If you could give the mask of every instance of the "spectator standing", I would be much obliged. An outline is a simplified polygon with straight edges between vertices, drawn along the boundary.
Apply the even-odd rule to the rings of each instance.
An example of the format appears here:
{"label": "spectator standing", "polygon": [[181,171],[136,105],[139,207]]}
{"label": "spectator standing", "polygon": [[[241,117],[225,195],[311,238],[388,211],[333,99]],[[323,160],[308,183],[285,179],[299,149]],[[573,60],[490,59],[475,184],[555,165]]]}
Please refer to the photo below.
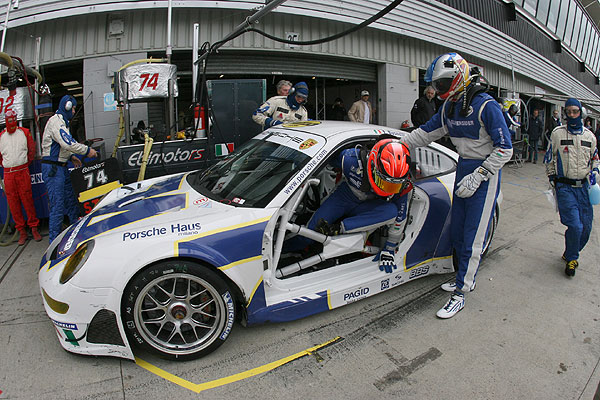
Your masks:
{"label": "spectator standing", "polygon": [[435,59],[426,72],[425,80],[431,82],[439,97],[445,100],[440,110],[425,124],[402,137],[402,141],[411,149],[424,146],[448,134],[456,147],[459,155],[453,192],[450,222],[450,236],[456,259],[457,272],[455,282],[442,285],[443,290],[452,292],[449,301],[435,314],[440,318],[450,318],[465,307],[465,293],[473,290],[488,227],[493,216],[500,187],[502,166],[512,157],[512,147],[509,131],[503,116],[501,106],[486,92],[484,87],[473,83],[468,63],[458,53],[447,53]]}
{"label": "spectator standing", "polygon": [[436,112],[437,111],[437,107],[435,99],[435,89],[431,86],[427,86],[423,92],[423,96],[416,100],[411,111],[411,119],[414,127],[418,127],[424,124],[431,119]]}
{"label": "spectator standing", "polygon": [[256,123],[262,125],[264,129],[287,122],[303,121],[308,119],[308,114],[306,108],[302,105],[308,97],[308,88],[305,82],[298,82],[292,89],[287,96],[275,96],[271,98],[254,111],[252,118]]}
{"label": "spectator standing", "polygon": [[[29,226],[35,241],[41,241],[42,238],[38,231],[39,220],[36,215],[33,199],[30,174],[28,169],[35,156],[35,145],[29,130],[17,126],[17,113],[10,108],[5,114],[6,127],[0,134],[0,163],[4,170],[4,187],[8,202],[19,236],[18,245],[24,245],[28,237],[26,227]],[[22,214],[22,205],[27,215],[27,225]]]}
{"label": "spectator standing", "polygon": [[542,135],[543,131],[543,124],[541,119],[539,115],[539,109],[534,109],[530,118],[527,133],[528,131],[529,149],[529,154],[527,160],[529,162],[537,163],[538,155],[538,142]]}
{"label": "spectator standing", "polygon": [[351,122],[355,122],[369,124],[373,122],[373,118],[375,112],[371,103],[369,100],[370,93],[366,90],[361,91],[361,99],[354,102],[349,111],[348,112],[348,116]]}
{"label": "spectator standing", "polygon": [[70,122],[75,113],[76,101],[73,96],[66,95],[61,98],[57,111],[48,121],[44,131],[42,143],[42,177],[46,185],[50,204],[49,227],[49,238],[50,244],[60,234],[65,213],[69,217],[71,225],[80,217],[76,199],[71,184],[67,163],[69,158],[77,168],[81,166],[81,161],[74,155],[77,154],[92,158],[97,157],[96,151],[92,148],[74,140],[70,132]]}
{"label": "spectator standing", "polygon": [[553,130],[550,143],[544,161],[546,165],[546,173],[552,186],[554,186],[561,223],[567,227],[565,234],[565,250],[561,258],[566,262],[565,275],[573,277],[578,266],[579,254],[586,244],[591,233],[593,218],[593,211],[588,192],[589,185],[595,184],[598,178],[599,170],[599,162],[596,138],[592,132],[583,126],[581,104],[577,99],[571,98],[565,102],[565,110],[567,117],[567,124]]}
{"label": "spectator standing", "polygon": [[281,80],[277,83],[276,88],[278,97],[279,96],[286,96],[290,93],[289,92],[292,87],[293,86],[291,82],[286,80]]}
{"label": "spectator standing", "polygon": [[342,99],[338,97],[339,98],[336,98],[333,105],[332,104],[330,120],[334,120],[342,121],[346,118],[347,112]]}

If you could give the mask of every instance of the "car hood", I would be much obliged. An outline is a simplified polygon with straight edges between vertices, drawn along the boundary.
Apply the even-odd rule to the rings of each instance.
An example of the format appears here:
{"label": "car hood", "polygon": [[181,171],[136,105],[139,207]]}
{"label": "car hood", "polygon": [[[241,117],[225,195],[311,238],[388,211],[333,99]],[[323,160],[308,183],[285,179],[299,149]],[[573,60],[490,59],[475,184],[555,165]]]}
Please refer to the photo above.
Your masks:
{"label": "car hood", "polygon": [[[68,228],[57,247],[56,258],[63,258],[73,253],[81,243],[102,235],[126,231],[122,240],[127,239],[127,231],[129,236],[138,235],[135,231],[150,226],[156,226],[160,223],[164,226],[139,234],[150,235],[160,235],[163,229],[174,229],[178,232],[188,232],[200,230],[201,220],[207,222],[216,219],[225,212],[236,212],[237,208],[216,202],[194,191],[185,180],[185,175],[177,175],[156,181],[141,189],[133,190],[128,194],[120,196],[114,192],[124,189],[117,189],[110,194],[113,199],[109,202],[101,202],[101,206],[75,224]],[[174,225],[164,227],[168,223]]]}

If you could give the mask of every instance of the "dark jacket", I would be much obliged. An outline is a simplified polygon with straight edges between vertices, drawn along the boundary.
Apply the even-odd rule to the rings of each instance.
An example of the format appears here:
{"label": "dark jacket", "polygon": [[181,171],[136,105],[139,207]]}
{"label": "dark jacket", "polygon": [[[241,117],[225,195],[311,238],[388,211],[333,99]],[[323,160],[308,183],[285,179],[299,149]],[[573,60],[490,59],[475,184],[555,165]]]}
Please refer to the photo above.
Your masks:
{"label": "dark jacket", "polygon": [[424,124],[430,120],[437,111],[437,107],[434,98],[430,102],[425,95],[416,100],[413,107],[411,111],[411,119],[414,127],[418,127]]}
{"label": "dark jacket", "polygon": [[541,118],[538,116],[537,118],[531,117],[529,121],[528,131],[527,132],[529,136],[529,141],[537,140],[542,136],[543,130],[543,124]]}
{"label": "dark jacket", "polygon": [[547,129],[548,133],[551,133],[556,127],[561,125],[560,117],[555,119],[553,116],[548,120]]}

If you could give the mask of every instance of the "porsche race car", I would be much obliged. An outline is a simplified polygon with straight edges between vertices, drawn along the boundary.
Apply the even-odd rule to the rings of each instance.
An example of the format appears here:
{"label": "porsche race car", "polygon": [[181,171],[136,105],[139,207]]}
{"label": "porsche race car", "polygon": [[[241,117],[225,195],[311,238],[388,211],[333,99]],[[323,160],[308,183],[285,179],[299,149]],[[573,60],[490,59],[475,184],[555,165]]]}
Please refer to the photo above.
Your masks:
{"label": "porsche race car", "polygon": [[[227,339],[237,319],[248,325],[268,322],[291,321],[357,301],[428,275],[454,272],[449,234],[449,221],[457,154],[436,143],[412,151],[412,176],[415,185],[404,235],[396,255],[397,268],[391,275],[381,270],[373,259],[386,239],[387,225],[370,226],[368,231],[330,236],[308,229],[306,225],[317,208],[339,183],[339,174],[329,163],[343,149],[362,147],[369,148],[384,135],[402,136],[404,132],[384,127],[344,122],[305,121],[277,126],[264,131],[208,169],[150,179],[116,189],[107,194],[90,213],[61,233],[50,245],[42,259],[39,272],[39,282],[46,312],[55,326],[60,344],[68,351],[81,354],[117,356],[134,360],[134,346],[140,346],[168,359],[191,359],[211,353]],[[286,244],[299,234],[320,244],[316,254],[286,251]],[[498,221],[497,207],[486,236],[484,251],[488,248]]]}

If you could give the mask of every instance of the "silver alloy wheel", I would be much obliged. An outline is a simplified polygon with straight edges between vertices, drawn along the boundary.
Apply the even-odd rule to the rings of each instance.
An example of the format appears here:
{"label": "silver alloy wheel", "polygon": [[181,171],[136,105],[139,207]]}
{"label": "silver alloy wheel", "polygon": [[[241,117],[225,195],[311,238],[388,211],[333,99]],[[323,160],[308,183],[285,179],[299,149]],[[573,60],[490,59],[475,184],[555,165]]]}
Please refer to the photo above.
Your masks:
{"label": "silver alloy wheel", "polygon": [[156,278],[147,284],[140,292],[136,299],[134,309],[134,319],[141,335],[148,344],[162,352],[175,355],[183,355],[197,352],[207,347],[217,339],[227,321],[227,309],[224,301],[215,287],[203,279],[186,273],[175,273]]}

